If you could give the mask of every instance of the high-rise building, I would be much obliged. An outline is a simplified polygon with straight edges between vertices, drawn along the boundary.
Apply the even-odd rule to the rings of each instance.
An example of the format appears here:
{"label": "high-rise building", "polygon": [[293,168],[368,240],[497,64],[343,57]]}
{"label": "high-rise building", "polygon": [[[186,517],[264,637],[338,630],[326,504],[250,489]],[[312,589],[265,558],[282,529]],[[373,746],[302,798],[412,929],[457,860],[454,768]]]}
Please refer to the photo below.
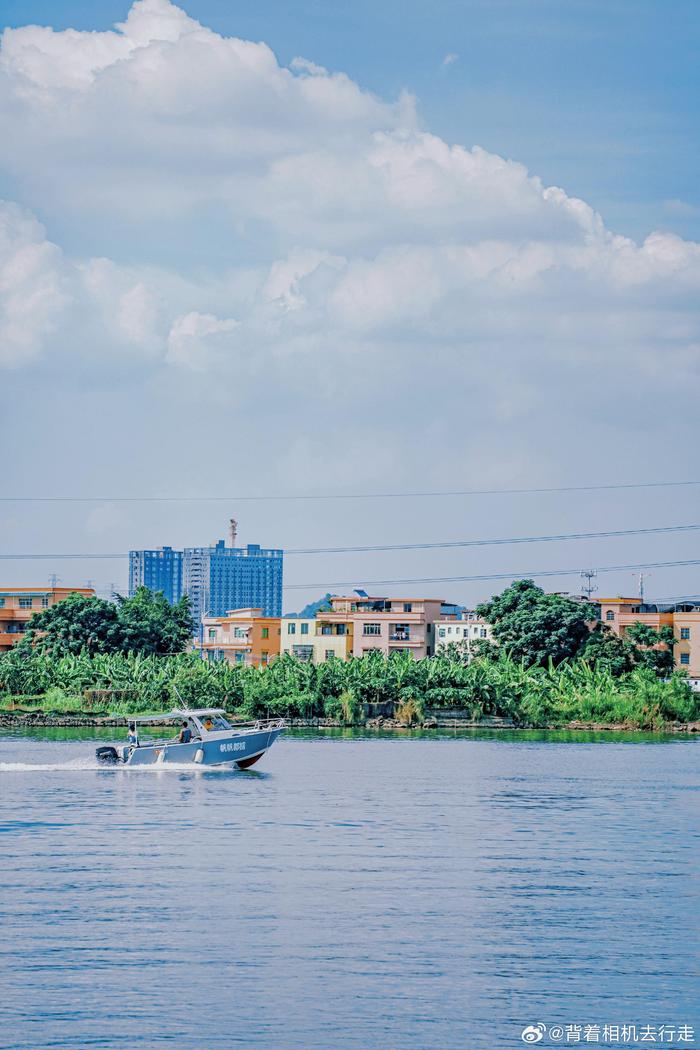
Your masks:
{"label": "high-rise building", "polygon": [[167,600],[172,604],[178,601],[183,594],[182,575],[183,552],[165,546],[154,550],[129,551],[129,593],[132,597],[139,587],[144,586],[153,591],[162,591]]}
{"label": "high-rise building", "polygon": [[204,616],[219,617],[235,609],[260,608],[264,617],[281,617],[282,604],[283,551],[278,549],[266,549],[251,543],[246,548],[227,547],[221,539],[214,547],[186,548],[183,553],[183,589],[190,597],[195,623],[199,623]]}
{"label": "high-rise building", "polygon": [[235,547],[235,529],[232,522],[230,547],[222,539],[213,546],[190,548],[178,551],[168,547],[130,552],[129,594],[133,595],[139,586],[162,591],[170,602],[174,603],[184,594],[189,595],[194,623],[199,625],[203,617],[220,617],[235,609],[260,608],[263,616],[282,616],[283,550],[267,549],[253,543],[243,547]]}

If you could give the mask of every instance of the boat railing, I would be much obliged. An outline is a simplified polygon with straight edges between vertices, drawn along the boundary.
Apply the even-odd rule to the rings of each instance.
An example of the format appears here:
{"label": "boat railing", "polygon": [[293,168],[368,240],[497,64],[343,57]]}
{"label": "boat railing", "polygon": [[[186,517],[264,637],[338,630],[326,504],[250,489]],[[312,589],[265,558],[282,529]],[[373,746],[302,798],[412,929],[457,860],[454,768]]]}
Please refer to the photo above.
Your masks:
{"label": "boat railing", "polygon": [[231,723],[231,728],[235,730],[246,730],[267,731],[275,729],[282,729],[286,726],[284,718],[269,718],[267,719],[260,719],[247,722],[239,722]]}

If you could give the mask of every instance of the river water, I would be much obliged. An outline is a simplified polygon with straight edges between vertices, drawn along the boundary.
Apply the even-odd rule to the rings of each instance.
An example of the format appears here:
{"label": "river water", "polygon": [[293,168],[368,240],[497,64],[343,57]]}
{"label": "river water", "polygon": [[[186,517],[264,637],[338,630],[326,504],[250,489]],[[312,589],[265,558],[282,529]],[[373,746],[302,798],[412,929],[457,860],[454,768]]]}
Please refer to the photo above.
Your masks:
{"label": "river water", "polygon": [[[253,772],[97,769],[93,760],[96,732],[45,730],[0,737],[0,979],[1,1045],[6,1048],[209,1048],[244,1044],[269,1048],[397,1048],[411,1050],[518,1047],[526,1024],[599,1025],[603,1044],[603,1025],[630,1024],[668,1027],[664,1046],[700,1046],[698,1007],[700,741],[690,738],[535,733],[438,735],[286,734]],[[667,1036],[682,1025],[695,1025],[695,1043]]]}

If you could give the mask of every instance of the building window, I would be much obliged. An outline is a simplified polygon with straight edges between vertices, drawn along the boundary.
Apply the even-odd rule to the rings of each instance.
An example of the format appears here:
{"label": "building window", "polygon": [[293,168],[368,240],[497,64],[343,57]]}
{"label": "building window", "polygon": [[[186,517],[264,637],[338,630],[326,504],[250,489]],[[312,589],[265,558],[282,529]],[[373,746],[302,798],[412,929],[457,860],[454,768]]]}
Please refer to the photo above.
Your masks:
{"label": "building window", "polygon": [[239,664],[243,663],[245,658],[245,654],[241,652],[236,652],[235,655],[235,664]]}
{"label": "building window", "polygon": [[0,597],[0,608],[4,608],[5,606],[5,599],[4,597]]}
{"label": "building window", "polygon": [[365,623],[363,627],[363,634],[366,636],[379,636],[381,632],[381,625],[378,623]]}
{"label": "building window", "polygon": [[208,631],[208,640],[211,642],[216,640],[216,633],[217,633],[215,628],[210,628]]}
{"label": "building window", "polygon": [[261,633],[262,638],[265,639],[269,638],[269,628],[267,627],[263,627]]}
{"label": "building window", "polygon": [[480,632],[480,637],[482,638],[486,638],[487,636],[487,630],[482,628]]}
{"label": "building window", "polygon": [[49,606],[49,600],[48,596],[43,596],[40,603],[42,608],[48,608]]}
{"label": "building window", "polygon": [[445,633],[446,633],[444,628],[439,628],[439,636],[443,638],[445,637]]}
{"label": "building window", "polygon": [[680,629],[680,638],[683,640],[690,640],[690,628],[685,627]]}
{"label": "building window", "polygon": [[406,612],[411,612],[412,610],[412,603],[408,602],[404,602],[403,605],[403,611]]}
{"label": "building window", "polygon": [[264,650],[261,654],[261,663],[263,664],[267,664],[269,660],[269,652]]}
{"label": "building window", "polygon": [[410,624],[397,623],[390,626],[390,639],[394,641],[410,641]]}
{"label": "building window", "polygon": [[303,635],[307,635],[309,632],[309,624],[307,623],[302,623],[300,629],[300,633]]}
{"label": "building window", "polygon": [[613,611],[609,609],[606,613],[606,620],[609,621],[614,621],[615,615]]}
{"label": "building window", "polygon": [[288,634],[295,634],[296,632],[296,624],[292,623],[289,623],[287,628]]}
{"label": "building window", "polygon": [[246,633],[243,628],[237,626],[234,630],[234,638],[241,639],[246,637]]}
{"label": "building window", "polygon": [[19,608],[32,608],[32,597],[19,597]]}
{"label": "building window", "polygon": [[680,653],[680,664],[686,666],[690,664],[690,653]]}

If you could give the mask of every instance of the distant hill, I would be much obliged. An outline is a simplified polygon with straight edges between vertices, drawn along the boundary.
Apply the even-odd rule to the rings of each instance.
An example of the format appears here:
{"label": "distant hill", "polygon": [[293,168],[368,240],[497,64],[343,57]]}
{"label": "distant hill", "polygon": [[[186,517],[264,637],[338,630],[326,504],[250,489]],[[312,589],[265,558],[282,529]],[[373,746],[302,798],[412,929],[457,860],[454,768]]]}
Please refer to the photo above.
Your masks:
{"label": "distant hill", "polygon": [[330,609],[330,598],[334,596],[328,593],[325,596],[314,602],[308,604],[298,613],[287,613],[284,617],[293,617],[309,619],[314,618],[319,611],[323,610],[325,611]]}

